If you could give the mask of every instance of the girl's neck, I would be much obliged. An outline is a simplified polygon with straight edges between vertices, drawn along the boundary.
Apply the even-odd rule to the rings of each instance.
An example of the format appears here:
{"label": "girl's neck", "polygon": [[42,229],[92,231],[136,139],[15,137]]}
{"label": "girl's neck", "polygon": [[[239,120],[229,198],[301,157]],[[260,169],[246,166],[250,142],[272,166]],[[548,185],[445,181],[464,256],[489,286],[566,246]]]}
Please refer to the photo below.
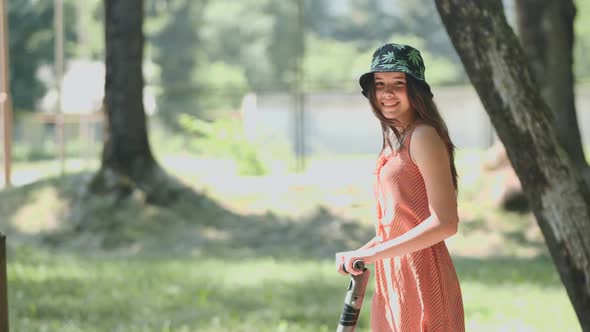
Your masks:
{"label": "girl's neck", "polygon": [[400,135],[404,133],[412,127],[414,126],[417,121],[416,122],[416,118],[412,118],[411,120],[405,123],[403,123],[398,126],[396,126],[396,129]]}
{"label": "girl's neck", "polygon": [[407,118],[402,119],[398,119],[398,125],[395,126],[397,131],[400,133],[404,132],[406,130],[412,126],[416,121],[416,117],[414,114],[410,114]]}

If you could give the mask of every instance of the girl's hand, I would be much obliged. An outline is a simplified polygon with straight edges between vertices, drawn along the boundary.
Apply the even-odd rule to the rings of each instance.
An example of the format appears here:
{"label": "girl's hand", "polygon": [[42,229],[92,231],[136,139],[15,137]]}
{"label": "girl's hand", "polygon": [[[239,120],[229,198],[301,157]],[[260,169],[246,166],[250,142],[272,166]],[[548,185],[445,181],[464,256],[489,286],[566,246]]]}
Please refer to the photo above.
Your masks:
{"label": "girl's hand", "polygon": [[342,252],[336,253],[335,257],[335,261],[336,267],[337,272],[343,275],[348,275],[348,273],[344,271],[343,266],[346,266],[347,271],[350,271],[348,270],[348,266],[347,264],[350,259],[351,255],[351,253],[354,253],[354,251],[349,251],[347,252]]}
{"label": "girl's hand", "polygon": [[[362,273],[362,271],[358,271],[353,268],[354,261],[359,260],[363,260],[366,265],[374,263],[372,257],[370,250],[366,249],[359,249],[359,250],[344,252],[337,253],[335,258],[336,268],[339,273],[345,275],[349,274],[354,275],[358,275]],[[343,271],[343,266],[345,266],[347,272]]]}

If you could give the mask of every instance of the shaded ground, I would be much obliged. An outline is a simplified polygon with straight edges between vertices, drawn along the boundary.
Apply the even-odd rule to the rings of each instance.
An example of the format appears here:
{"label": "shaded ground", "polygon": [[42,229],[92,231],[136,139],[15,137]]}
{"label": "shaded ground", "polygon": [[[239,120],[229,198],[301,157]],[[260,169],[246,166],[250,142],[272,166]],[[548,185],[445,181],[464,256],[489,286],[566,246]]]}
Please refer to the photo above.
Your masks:
{"label": "shaded ground", "polygon": [[[219,167],[210,167],[209,173],[201,172],[193,165],[182,163],[188,169],[179,171],[176,176],[195,187],[195,191],[184,199],[167,208],[145,205],[139,195],[116,203],[113,197],[85,197],[84,188],[92,173],[84,172],[46,179],[21,187],[0,192],[1,230],[9,235],[10,242],[30,241],[61,248],[92,251],[98,249],[126,251],[130,253],[180,253],[192,251],[206,251],[209,255],[276,256],[331,258],[335,252],[357,247],[372,237],[374,233],[372,222],[374,206],[370,184],[372,175],[362,162],[342,164],[340,171],[331,173],[318,167],[315,172],[302,175],[255,177],[241,177],[232,175]],[[533,257],[547,254],[543,239],[531,214],[505,213],[494,208],[488,197],[493,189],[493,179],[482,178],[479,169],[470,165],[479,162],[463,158],[458,161],[459,167],[463,166],[460,206],[461,224],[459,234],[447,241],[452,253],[456,255],[481,257],[496,256],[510,256]],[[364,172],[355,171],[354,167],[365,168]]]}
{"label": "shaded ground", "polygon": [[133,253],[169,254],[199,251],[222,257],[226,255],[248,257],[256,256],[331,257],[336,251],[354,247],[372,237],[373,229],[354,220],[348,220],[334,215],[328,209],[320,207],[296,217],[279,216],[273,213],[241,215],[227,209],[208,197],[195,192],[188,199],[184,199],[167,208],[144,205],[140,197],[132,197],[123,201],[115,202],[103,197],[82,198],[83,186],[91,174],[80,173],[61,179],[49,179],[0,193],[0,209],[4,217],[3,232],[8,234],[11,243],[31,242],[67,250],[118,250]]}

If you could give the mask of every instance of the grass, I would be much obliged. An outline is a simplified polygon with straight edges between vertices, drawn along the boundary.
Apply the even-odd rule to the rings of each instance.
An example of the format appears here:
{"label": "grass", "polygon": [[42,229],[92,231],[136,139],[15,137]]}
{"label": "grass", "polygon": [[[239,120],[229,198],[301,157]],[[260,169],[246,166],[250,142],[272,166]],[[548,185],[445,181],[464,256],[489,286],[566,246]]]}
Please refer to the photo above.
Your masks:
{"label": "grass", "polygon": [[[283,260],[266,257],[244,260],[220,259],[197,255],[181,257],[132,257],[78,256],[73,254],[22,250],[13,260],[9,270],[11,286],[11,320],[16,331],[267,331],[333,331],[339,314],[347,281],[332,271],[331,262],[319,260]],[[459,258],[456,264],[461,277],[469,331],[576,331],[575,319],[552,268],[547,260],[481,260]],[[368,305],[362,313],[360,331],[368,331]],[[506,271],[505,275],[497,273],[498,269]]]}
{"label": "grass", "polygon": [[[233,166],[221,161],[162,158],[163,164],[182,180],[198,189],[193,200],[179,202],[168,208],[144,206],[139,196],[117,203],[105,198],[80,199],[80,192],[91,173],[82,172],[38,181],[21,187],[0,191],[0,229],[8,235],[8,267],[10,322],[12,331],[155,331],[159,332],[220,331],[333,331],[337,323],[348,281],[334,271],[332,257],[335,252],[354,248],[372,235],[373,204],[370,187],[372,156],[359,156],[348,159],[311,160],[308,173],[298,175],[270,175],[263,177],[240,177],[228,172]],[[462,177],[460,195],[461,225],[459,234],[447,241],[461,281],[468,331],[580,331],[576,317],[531,214],[506,213],[495,208],[489,199],[498,178],[482,175],[480,166],[484,156],[480,151],[463,151],[457,161]],[[358,331],[368,332],[370,300],[367,296]],[[330,171],[333,164],[338,164],[338,172]],[[74,227],[81,225],[83,231],[73,232]]]}

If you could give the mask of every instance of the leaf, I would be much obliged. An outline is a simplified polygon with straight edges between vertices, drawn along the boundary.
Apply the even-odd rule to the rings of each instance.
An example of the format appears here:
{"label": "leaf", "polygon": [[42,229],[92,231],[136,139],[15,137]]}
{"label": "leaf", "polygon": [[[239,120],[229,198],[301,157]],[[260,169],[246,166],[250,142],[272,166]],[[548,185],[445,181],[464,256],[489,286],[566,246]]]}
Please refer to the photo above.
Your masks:
{"label": "leaf", "polygon": [[373,68],[379,65],[380,61],[378,56],[374,58],[372,64],[371,63],[371,68]]}
{"label": "leaf", "polygon": [[408,64],[406,60],[400,59],[396,61],[397,64],[401,66],[408,67]]}
{"label": "leaf", "polygon": [[412,73],[415,73],[406,66],[399,66],[397,67],[401,70],[400,71]]}
{"label": "leaf", "polygon": [[388,62],[390,63],[394,61],[395,59],[395,53],[392,51],[391,51],[386,54],[384,54],[382,58],[384,62]]}
{"label": "leaf", "polygon": [[396,63],[392,64],[386,64],[381,66],[386,69],[391,69],[395,68],[397,71],[404,72],[412,72],[407,66],[402,64]]}
{"label": "leaf", "polygon": [[414,65],[419,66],[420,66],[421,61],[419,52],[416,50],[412,50],[408,53],[408,57],[411,63],[412,62]]}

